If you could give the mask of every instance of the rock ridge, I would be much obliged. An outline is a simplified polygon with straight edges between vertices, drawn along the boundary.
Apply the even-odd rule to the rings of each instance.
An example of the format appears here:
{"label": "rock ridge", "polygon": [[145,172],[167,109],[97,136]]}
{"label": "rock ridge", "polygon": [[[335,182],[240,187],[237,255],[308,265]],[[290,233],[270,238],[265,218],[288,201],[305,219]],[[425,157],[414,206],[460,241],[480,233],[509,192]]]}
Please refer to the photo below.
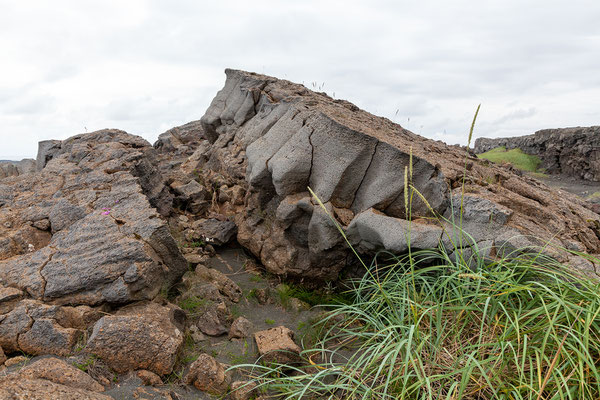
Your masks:
{"label": "rock ridge", "polygon": [[562,174],[590,181],[600,182],[600,126],[592,126],[590,127],[580,127],[540,130],[531,135],[517,137],[499,138],[494,139],[488,138],[476,138],[474,149],[475,153],[479,154],[498,147],[504,147],[508,150],[518,148],[527,154],[538,156],[542,162],[540,166],[548,174]]}

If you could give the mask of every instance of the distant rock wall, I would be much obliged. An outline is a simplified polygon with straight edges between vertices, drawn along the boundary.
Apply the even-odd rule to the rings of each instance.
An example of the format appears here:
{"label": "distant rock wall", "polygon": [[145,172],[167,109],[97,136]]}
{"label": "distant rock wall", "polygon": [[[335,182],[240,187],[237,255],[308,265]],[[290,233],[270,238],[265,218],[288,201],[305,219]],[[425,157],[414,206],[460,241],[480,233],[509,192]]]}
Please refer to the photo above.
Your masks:
{"label": "distant rock wall", "polygon": [[600,181],[600,125],[590,127],[582,127],[541,130],[532,135],[517,137],[491,139],[487,138],[478,138],[475,142],[475,153],[479,154],[498,147],[505,147],[509,149],[519,148],[527,154],[538,156],[542,161],[541,167],[549,174],[561,174],[591,181]]}
{"label": "distant rock wall", "polygon": [[32,159],[24,159],[20,161],[0,161],[0,179],[5,178],[11,176],[17,176],[29,173],[36,172],[36,161]]}

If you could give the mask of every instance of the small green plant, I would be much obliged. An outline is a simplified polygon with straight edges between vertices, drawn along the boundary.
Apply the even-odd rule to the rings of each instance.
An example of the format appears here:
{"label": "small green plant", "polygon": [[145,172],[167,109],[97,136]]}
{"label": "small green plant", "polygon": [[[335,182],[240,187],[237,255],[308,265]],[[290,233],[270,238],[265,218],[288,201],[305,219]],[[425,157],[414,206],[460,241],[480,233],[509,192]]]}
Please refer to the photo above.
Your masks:
{"label": "small green plant", "polygon": [[265,323],[268,325],[273,325],[275,324],[275,320],[271,319],[265,319]]}
{"label": "small green plant", "polygon": [[205,299],[200,298],[196,296],[189,296],[191,297],[186,297],[182,299],[178,302],[179,307],[184,310],[190,313],[196,313],[203,310],[208,305],[209,301]]}
{"label": "small green plant", "polygon": [[516,168],[525,171],[536,172],[541,162],[538,156],[525,154],[520,148],[512,149],[507,151],[505,147],[499,147],[478,155],[479,158],[488,160],[497,163],[507,162]]}
{"label": "small green plant", "polygon": [[185,247],[192,248],[201,248],[206,246],[206,242],[203,240],[198,240],[196,241],[190,242],[185,245]]}
{"label": "small green plant", "polygon": [[277,291],[281,305],[285,307],[289,307],[289,302],[291,298],[296,298],[312,306],[327,306],[333,304],[338,304],[347,303],[348,299],[344,293],[336,293],[327,285],[325,289],[317,290],[311,290],[301,286],[290,283],[277,285]]}
{"label": "small green plant", "polygon": [[90,354],[83,362],[79,363],[76,362],[72,364],[77,368],[84,372],[87,372],[89,368],[93,366],[99,358],[94,354]]}

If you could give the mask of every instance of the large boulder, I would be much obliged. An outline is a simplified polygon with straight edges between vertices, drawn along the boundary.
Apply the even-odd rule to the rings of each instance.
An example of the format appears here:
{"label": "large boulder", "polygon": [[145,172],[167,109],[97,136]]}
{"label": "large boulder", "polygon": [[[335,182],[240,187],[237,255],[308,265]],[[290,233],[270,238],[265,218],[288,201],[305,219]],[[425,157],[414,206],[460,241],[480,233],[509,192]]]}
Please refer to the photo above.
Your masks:
{"label": "large boulder", "polygon": [[0,285],[21,289],[32,298],[64,304],[118,304],[152,298],[166,285],[172,284],[187,270],[187,264],[161,215],[167,215],[171,211],[172,199],[156,166],[155,151],[144,139],[116,130],[106,130],[73,137],[61,142],[53,142],[51,147],[39,147],[47,153],[37,157],[47,163],[39,173],[4,179],[0,185]]}
{"label": "large boulder", "polygon": [[[600,253],[600,217],[573,196],[558,193],[531,178],[518,176],[508,169],[480,161],[460,148],[421,137],[384,118],[376,117],[343,100],[335,100],[323,93],[315,93],[298,84],[262,75],[227,69],[225,86],[217,95],[201,120],[206,140],[200,143],[195,152],[182,166],[183,171],[212,171],[227,177],[245,190],[244,211],[235,210],[227,215],[235,217],[238,241],[262,261],[269,272],[308,281],[334,280],[353,258],[338,229],[347,230],[352,244],[371,254],[379,250],[405,252],[408,245],[418,248],[436,247],[441,243],[451,252],[458,248],[487,244],[498,235],[522,235],[539,239],[536,243],[545,243],[595,254]],[[308,188],[312,189],[325,209],[310,195]],[[569,255],[554,254],[564,262]],[[587,272],[594,273],[588,262]]]}
{"label": "large boulder", "polygon": [[183,343],[185,316],[182,310],[174,306],[164,306],[154,303],[145,304],[142,303],[123,308],[114,315],[102,317],[95,325],[86,347],[87,351],[96,355],[103,359],[111,368],[120,373],[141,369],[148,370],[159,375],[166,375],[172,372],[179,351]]}

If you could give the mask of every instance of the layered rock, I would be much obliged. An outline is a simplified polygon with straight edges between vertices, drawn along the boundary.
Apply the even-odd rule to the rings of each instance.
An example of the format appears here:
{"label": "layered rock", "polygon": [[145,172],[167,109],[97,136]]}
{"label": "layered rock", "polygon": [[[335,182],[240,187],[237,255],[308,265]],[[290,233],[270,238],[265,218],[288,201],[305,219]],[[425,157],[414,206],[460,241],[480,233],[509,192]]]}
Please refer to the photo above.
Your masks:
{"label": "layered rock", "polygon": [[[310,91],[303,86],[261,75],[228,69],[225,86],[217,95],[201,121],[206,139],[181,168],[189,173],[200,170],[216,172],[232,180],[247,191],[244,201],[245,211],[232,212],[238,227],[238,241],[258,257],[270,273],[309,280],[334,280],[352,258],[336,224],[348,232],[351,244],[370,254],[382,249],[403,253],[409,243],[407,235],[412,234],[410,245],[417,248],[430,248],[442,243],[449,251],[478,244],[496,246],[516,243],[516,237],[525,237],[531,247],[551,239],[558,246],[594,253],[600,252],[598,216],[577,199],[557,193],[537,181],[519,176],[505,168],[486,165],[458,148],[420,137],[385,119],[368,114],[350,103]],[[465,214],[458,225],[447,222],[433,224],[429,217],[454,218],[458,208]],[[326,213],[309,193],[309,186],[324,205]],[[493,238],[500,235],[510,240],[495,244]],[[463,224],[470,236],[462,235],[458,226]],[[464,192],[469,194],[465,201],[458,201]],[[591,273],[595,269],[589,262],[586,267]],[[566,261],[569,255],[556,255]]]}
{"label": "layered rock", "polygon": [[102,316],[96,309],[100,306],[114,307],[140,300],[152,299],[164,288],[176,282],[187,269],[187,263],[181,254],[166,222],[162,216],[171,213],[172,197],[157,167],[156,152],[144,139],[116,130],[104,130],[59,141],[41,142],[38,157],[38,172],[3,179],[0,184],[0,346],[8,352],[22,351],[29,354],[53,354],[63,356],[70,354],[86,329]]}
{"label": "layered rock", "polygon": [[542,162],[540,167],[550,174],[560,174],[590,181],[600,181],[600,125],[590,127],[580,127],[557,129],[547,129],[538,131],[531,135],[495,139],[487,138],[478,138],[475,142],[475,152],[479,154],[498,147],[504,147],[508,150],[518,148],[527,154],[538,156]]}
{"label": "layered rock", "polygon": [[4,179],[0,186],[0,284],[22,290],[30,297],[48,302],[75,304],[125,303],[135,300],[153,298],[165,283],[173,282],[185,272],[187,265],[170,233],[167,225],[157,210],[165,214],[169,213],[172,200],[152,159],[154,150],[144,140],[121,131],[107,130],[70,138],[53,147],[52,153],[39,157],[48,161],[43,170],[36,174]]}

